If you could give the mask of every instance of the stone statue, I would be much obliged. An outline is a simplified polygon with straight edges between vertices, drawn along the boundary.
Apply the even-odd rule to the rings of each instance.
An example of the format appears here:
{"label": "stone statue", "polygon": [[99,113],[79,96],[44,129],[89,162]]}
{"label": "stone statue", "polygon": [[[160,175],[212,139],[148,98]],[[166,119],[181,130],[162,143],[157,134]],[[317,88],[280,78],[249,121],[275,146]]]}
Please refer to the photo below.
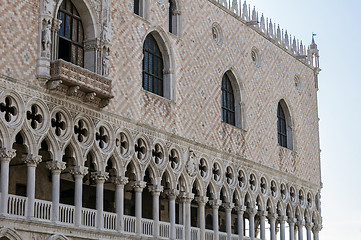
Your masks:
{"label": "stone statue", "polygon": [[49,23],[47,23],[42,32],[42,49],[46,56],[48,57],[50,54],[50,49],[52,41],[51,40],[51,24]]}
{"label": "stone statue", "polygon": [[55,4],[53,0],[44,0],[44,12],[45,14],[49,14],[51,15],[55,6]]}
{"label": "stone statue", "polygon": [[112,39],[112,30],[110,26],[109,26],[107,22],[105,22],[103,26],[102,36],[103,40],[107,42],[108,43],[110,43]]}
{"label": "stone statue", "polygon": [[193,151],[191,150],[189,150],[189,158],[186,165],[186,169],[188,174],[192,177],[196,175],[197,171],[197,166],[196,157]]}
{"label": "stone statue", "polygon": [[108,53],[106,52],[104,57],[103,60],[102,65],[103,63],[103,74],[104,76],[108,76],[109,72],[109,62],[110,58]]}

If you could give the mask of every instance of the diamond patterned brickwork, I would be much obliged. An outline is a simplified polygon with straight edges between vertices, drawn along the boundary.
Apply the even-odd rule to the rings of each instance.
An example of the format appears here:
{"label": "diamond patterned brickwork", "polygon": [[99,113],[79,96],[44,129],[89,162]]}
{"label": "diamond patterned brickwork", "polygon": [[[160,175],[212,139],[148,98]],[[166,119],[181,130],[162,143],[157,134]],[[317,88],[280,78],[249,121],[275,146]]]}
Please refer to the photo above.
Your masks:
{"label": "diamond patterned brickwork", "polygon": [[[110,76],[114,98],[105,110],[180,136],[248,159],[282,171],[292,173],[301,178],[317,184],[320,183],[319,144],[318,134],[317,91],[314,82],[313,70],[241,22],[230,14],[206,0],[181,0],[182,37],[168,33],[168,1],[159,2],[155,0],[150,0],[149,19],[145,20],[133,13],[133,0],[122,1],[112,1],[111,14],[113,30],[113,39],[110,51]],[[39,41],[38,30],[39,1],[5,0],[5,4],[0,5],[1,34],[0,39],[0,73],[21,80],[27,80],[32,85],[36,85],[36,61]],[[142,90],[142,45],[147,33],[153,29],[163,29],[162,35],[166,36],[166,45],[171,48],[175,65],[174,69],[176,96],[174,100],[168,100]],[[243,86],[242,97],[245,110],[246,128],[242,130],[221,122],[221,83],[222,75],[231,68],[240,85]],[[279,99],[285,99],[292,115],[295,140],[295,152],[277,146],[276,110]],[[217,21],[223,32],[223,45],[217,45],[212,38],[211,27]],[[252,47],[257,47],[260,55],[260,66],[256,67],[250,56]],[[294,82],[295,73],[299,75],[302,83],[302,92],[297,91]]]}

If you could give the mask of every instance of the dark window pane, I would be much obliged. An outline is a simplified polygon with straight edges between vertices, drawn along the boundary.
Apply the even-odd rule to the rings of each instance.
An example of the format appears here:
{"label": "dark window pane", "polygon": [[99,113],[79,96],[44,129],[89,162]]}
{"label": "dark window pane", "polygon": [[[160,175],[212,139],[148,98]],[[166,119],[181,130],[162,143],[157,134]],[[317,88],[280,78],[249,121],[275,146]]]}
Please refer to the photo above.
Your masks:
{"label": "dark window pane", "polygon": [[139,0],[134,0],[134,13],[138,15],[139,15]]}
{"label": "dark window pane", "polygon": [[221,100],[222,98],[222,121],[229,124],[234,125],[235,125],[235,115],[234,96],[233,90],[232,88],[229,77],[225,74],[222,79],[221,89],[222,93]]}

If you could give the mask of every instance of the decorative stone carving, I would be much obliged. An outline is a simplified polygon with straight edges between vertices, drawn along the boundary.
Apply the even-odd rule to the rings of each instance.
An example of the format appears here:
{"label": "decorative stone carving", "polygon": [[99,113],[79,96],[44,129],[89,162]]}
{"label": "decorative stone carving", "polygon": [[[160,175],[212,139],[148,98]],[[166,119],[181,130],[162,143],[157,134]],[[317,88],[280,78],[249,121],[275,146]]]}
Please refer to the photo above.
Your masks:
{"label": "decorative stone carving", "polygon": [[102,34],[102,38],[104,42],[105,40],[105,43],[111,43],[112,39],[112,27],[108,25],[110,24],[107,22],[106,21],[103,25]]}
{"label": "decorative stone carving", "polygon": [[124,177],[119,176],[115,177],[112,177],[111,180],[114,185],[123,185],[123,186],[127,184],[129,181],[127,177]]}
{"label": "decorative stone carving", "polygon": [[66,167],[66,163],[61,161],[50,161],[52,162],[47,162],[46,166],[49,170],[54,171],[59,171],[59,172],[63,171]]}
{"label": "decorative stone carving", "polygon": [[109,173],[107,172],[99,171],[95,171],[97,172],[92,172],[91,174],[91,178],[97,182],[97,183],[99,182],[103,182],[103,183],[107,180],[109,179]]}
{"label": "decorative stone carving", "polygon": [[0,151],[0,161],[11,161],[11,159],[13,159],[16,155],[16,150],[12,149],[1,148]]}
{"label": "decorative stone carving", "polygon": [[42,160],[42,156],[38,155],[29,154],[25,157],[24,161],[27,165],[29,167],[36,167]]}
{"label": "decorative stone carving", "polygon": [[75,175],[79,175],[83,176],[87,174],[88,172],[88,168],[83,166],[75,166],[70,170],[71,174]]}
{"label": "decorative stone carving", "polygon": [[189,156],[186,166],[186,170],[188,174],[192,177],[194,177],[196,175],[197,171],[197,166],[196,157],[193,151],[191,150],[189,150]]}
{"label": "decorative stone carving", "polygon": [[42,37],[42,57],[46,57],[49,58],[50,56],[50,51],[52,42],[51,37],[51,24],[50,20],[43,22]]}
{"label": "decorative stone carving", "polygon": [[110,57],[108,51],[105,51],[105,53],[103,59],[102,66],[103,64],[103,74],[104,76],[108,76],[109,74],[109,67]]}

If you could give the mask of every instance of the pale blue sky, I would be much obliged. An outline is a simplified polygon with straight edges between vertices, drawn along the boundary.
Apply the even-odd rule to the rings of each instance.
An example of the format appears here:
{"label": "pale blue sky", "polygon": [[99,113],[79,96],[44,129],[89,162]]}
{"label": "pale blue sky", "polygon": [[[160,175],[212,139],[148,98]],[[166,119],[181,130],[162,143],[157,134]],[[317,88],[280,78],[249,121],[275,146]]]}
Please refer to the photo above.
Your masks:
{"label": "pale blue sky", "polygon": [[273,22],[278,23],[282,28],[287,29],[289,34],[294,35],[308,45],[311,40],[312,32],[317,33],[316,42],[320,51],[320,66],[322,70],[319,76],[319,93],[318,91],[320,127],[322,178],[323,186],[321,200],[322,205],[323,228],[320,235],[320,240],[361,240],[361,159],[360,155],[361,147],[361,69],[361,0],[347,0],[343,1],[329,0],[304,0],[300,1],[286,0],[248,0],[248,4],[255,5],[257,10],[264,13],[266,17],[271,17]]}

